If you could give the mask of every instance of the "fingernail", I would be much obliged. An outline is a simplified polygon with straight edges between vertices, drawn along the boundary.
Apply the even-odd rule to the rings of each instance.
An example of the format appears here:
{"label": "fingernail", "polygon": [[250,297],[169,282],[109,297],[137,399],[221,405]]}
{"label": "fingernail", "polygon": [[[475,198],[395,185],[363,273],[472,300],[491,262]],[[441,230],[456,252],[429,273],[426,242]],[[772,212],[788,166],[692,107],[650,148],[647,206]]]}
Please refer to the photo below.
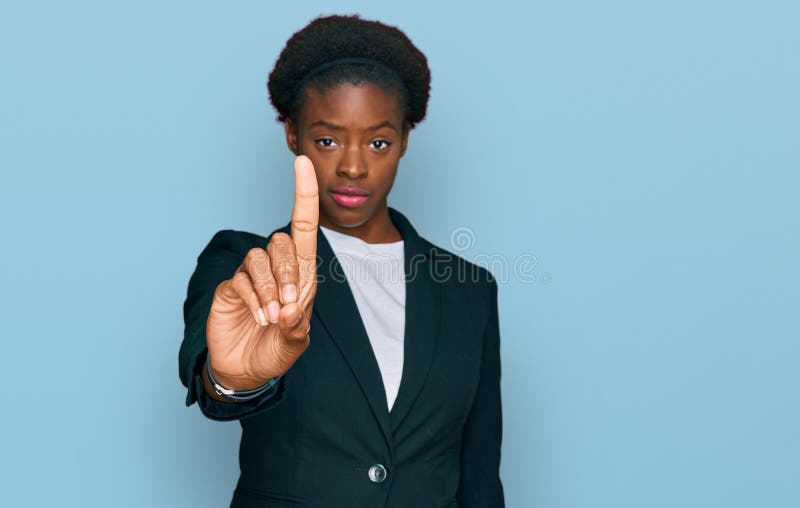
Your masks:
{"label": "fingernail", "polygon": [[279,318],[280,306],[277,301],[271,300],[273,301],[268,302],[267,306],[267,310],[269,317],[269,321],[272,323],[277,323]]}
{"label": "fingernail", "polygon": [[258,318],[259,323],[263,326],[267,326],[267,320],[264,313],[263,309],[259,307],[257,310]]}
{"label": "fingernail", "polygon": [[296,320],[289,325],[291,327],[293,327],[297,325],[300,321],[302,317],[302,315],[299,315]]}
{"label": "fingernail", "polygon": [[287,284],[282,287],[282,292],[284,303],[288,303],[295,302],[297,298],[297,289],[295,284]]}

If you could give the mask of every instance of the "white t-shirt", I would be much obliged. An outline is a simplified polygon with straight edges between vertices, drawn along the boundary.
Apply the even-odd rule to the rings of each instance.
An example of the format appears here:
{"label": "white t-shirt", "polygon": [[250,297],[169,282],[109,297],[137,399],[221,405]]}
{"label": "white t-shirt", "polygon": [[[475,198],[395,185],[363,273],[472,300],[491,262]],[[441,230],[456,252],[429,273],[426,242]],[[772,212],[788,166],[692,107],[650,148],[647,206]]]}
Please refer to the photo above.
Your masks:
{"label": "white t-shirt", "polygon": [[370,244],[356,237],[319,226],[330,244],[346,276],[370,341],[380,370],[386,392],[388,407],[390,411],[397,395],[402,375],[404,352],[405,304],[405,282],[403,241],[388,243]]}

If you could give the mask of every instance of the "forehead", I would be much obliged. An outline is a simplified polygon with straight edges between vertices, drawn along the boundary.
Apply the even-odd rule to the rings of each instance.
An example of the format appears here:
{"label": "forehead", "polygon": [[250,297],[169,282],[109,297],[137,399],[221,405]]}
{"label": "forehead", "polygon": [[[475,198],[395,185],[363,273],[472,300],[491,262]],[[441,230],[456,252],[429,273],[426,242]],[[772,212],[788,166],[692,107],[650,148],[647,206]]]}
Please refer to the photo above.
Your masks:
{"label": "forehead", "polygon": [[351,127],[365,127],[375,125],[387,121],[399,128],[402,123],[403,115],[398,98],[393,94],[379,87],[369,84],[355,85],[346,83],[324,91],[311,88],[306,91],[298,119],[301,124],[308,124],[320,121]]}

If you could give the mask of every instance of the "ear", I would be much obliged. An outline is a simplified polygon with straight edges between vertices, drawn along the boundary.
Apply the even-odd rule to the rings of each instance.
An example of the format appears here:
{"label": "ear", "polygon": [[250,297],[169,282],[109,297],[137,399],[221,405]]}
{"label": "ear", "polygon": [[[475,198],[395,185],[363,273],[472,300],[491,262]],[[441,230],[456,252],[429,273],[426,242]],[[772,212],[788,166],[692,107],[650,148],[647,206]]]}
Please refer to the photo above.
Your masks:
{"label": "ear", "polygon": [[296,125],[291,119],[287,118],[284,122],[285,132],[287,145],[290,151],[295,155],[299,155],[298,138]]}
{"label": "ear", "polygon": [[411,129],[407,125],[403,128],[401,137],[400,156],[402,158],[406,152],[407,148],[408,141],[409,135]]}

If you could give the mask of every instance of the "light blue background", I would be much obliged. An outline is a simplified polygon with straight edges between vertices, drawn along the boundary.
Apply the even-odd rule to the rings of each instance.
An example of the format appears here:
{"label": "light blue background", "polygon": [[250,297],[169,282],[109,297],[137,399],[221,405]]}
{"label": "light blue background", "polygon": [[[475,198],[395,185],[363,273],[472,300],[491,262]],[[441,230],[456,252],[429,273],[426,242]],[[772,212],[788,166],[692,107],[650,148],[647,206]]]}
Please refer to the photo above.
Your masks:
{"label": "light blue background", "polygon": [[452,231],[464,226],[474,232],[474,245],[463,256],[535,257],[534,283],[511,277],[500,288],[504,418],[503,476],[510,508],[800,507],[800,204],[799,10],[795,2],[501,2],[288,2],[81,2],[5,2],[0,9],[0,142],[2,242],[2,420],[0,436],[0,506],[227,507],[238,473],[239,424],[212,422],[184,404],[185,391],[178,379],[177,355],[183,329],[181,306],[196,257],[215,231],[230,227],[266,234],[289,219],[292,191],[291,157],[266,96],[264,81],[286,39],[318,13],[358,13],[399,25],[428,54],[434,78],[428,119],[415,130],[390,201],[431,241],[448,247]]}

